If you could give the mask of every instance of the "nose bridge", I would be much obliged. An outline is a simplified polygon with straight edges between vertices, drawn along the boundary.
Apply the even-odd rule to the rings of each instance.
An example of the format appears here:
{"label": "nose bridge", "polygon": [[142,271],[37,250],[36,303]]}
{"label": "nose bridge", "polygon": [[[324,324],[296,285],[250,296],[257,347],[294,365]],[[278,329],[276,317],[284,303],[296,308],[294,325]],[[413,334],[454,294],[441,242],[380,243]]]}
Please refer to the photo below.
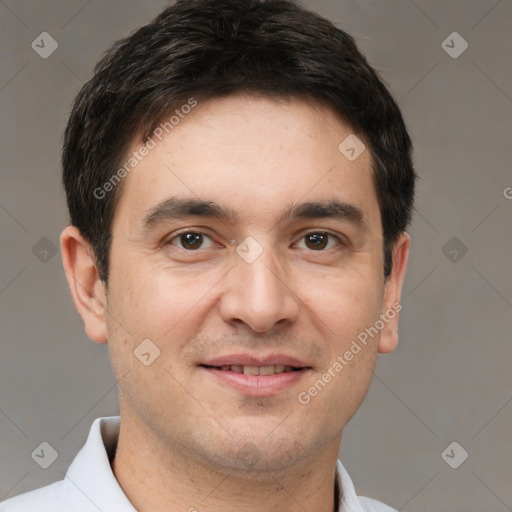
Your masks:
{"label": "nose bridge", "polygon": [[298,310],[297,301],[289,287],[284,270],[277,260],[271,246],[267,243],[263,245],[262,240],[258,241],[251,237],[247,237],[237,248],[234,257],[234,268],[229,274],[229,283],[222,298],[221,313],[225,321],[229,323],[242,321],[256,331],[261,332],[272,329],[275,324],[286,320],[293,321],[297,318]]}

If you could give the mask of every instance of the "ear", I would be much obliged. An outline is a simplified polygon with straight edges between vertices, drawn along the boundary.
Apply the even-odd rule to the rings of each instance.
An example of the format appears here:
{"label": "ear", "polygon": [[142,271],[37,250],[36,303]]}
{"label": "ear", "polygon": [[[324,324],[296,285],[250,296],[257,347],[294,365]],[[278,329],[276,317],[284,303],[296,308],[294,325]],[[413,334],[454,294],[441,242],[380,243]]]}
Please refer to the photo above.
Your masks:
{"label": "ear", "polygon": [[381,332],[378,348],[379,353],[388,353],[394,351],[398,344],[398,334],[399,312],[402,308],[400,301],[402,288],[406,272],[410,243],[410,236],[404,232],[398,239],[393,248],[393,253],[392,270],[385,283],[382,317],[384,321],[384,327]]}
{"label": "ear", "polygon": [[63,266],[75,305],[84,322],[86,333],[90,339],[98,343],[107,343],[106,316],[106,296],[104,283],[100,280],[91,246],[84,238],[76,227],[68,226],[61,232],[60,241]]}

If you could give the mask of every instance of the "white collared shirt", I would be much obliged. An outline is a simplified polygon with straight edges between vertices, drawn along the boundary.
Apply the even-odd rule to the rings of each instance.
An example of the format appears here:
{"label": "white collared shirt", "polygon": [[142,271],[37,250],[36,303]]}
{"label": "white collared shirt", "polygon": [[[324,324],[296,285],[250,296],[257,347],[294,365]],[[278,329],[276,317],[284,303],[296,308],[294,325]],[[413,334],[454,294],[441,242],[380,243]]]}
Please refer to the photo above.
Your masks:
{"label": "white collared shirt", "polygon": [[[98,418],[93,422],[86,442],[69,467],[64,479],[54,483],[14,497],[0,503],[0,512],[136,512],[117,481],[111,468],[110,461],[114,454],[120,427],[120,416]],[[397,511],[379,502],[367,498],[357,497],[351,479],[338,459],[336,469],[337,484],[341,490],[337,512],[395,512]]]}

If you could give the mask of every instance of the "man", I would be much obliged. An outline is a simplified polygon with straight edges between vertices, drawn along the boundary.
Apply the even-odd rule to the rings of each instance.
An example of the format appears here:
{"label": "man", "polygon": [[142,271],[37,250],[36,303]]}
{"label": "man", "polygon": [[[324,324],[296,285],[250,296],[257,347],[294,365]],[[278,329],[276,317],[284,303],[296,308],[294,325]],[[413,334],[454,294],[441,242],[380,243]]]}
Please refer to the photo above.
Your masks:
{"label": "man", "polygon": [[119,387],[120,417],[98,418],[64,480],[3,502],[0,511],[272,511],[349,512],[393,510],[377,501],[357,497],[349,476],[337,458],[343,430],[368,391],[378,353],[390,353],[397,345],[398,312],[410,241],[405,231],[411,216],[415,176],[411,160],[411,143],[396,103],[347,34],[320,17],[284,0],[184,0],[170,7],[148,25],[112,47],[78,95],[66,129],[63,153],[63,176],[72,223],[60,235],[63,264],[75,303],[91,340],[107,344]]}

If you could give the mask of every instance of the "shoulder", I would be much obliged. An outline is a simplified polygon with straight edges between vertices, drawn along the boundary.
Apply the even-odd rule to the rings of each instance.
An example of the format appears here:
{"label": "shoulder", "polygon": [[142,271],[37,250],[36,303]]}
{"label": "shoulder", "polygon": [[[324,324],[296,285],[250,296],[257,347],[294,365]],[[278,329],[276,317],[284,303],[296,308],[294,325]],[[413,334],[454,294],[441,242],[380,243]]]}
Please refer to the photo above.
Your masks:
{"label": "shoulder", "polygon": [[39,512],[54,512],[61,511],[62,495],[62,480],[48,485],[16,496],[0,503],[0,512],[33,512],[37,510]]}
{"label": "shoulder", "polygon": [[337,486],[343,490],[342,500],[339,505],[339,511],[346,510],[361,512],[397,512],[396,510],[378,501],[369,498],[357,496],[355,490],[353,483],[348,473],[339,459],[338,459],[336,464]]}
{"label": "shoulder", "polygon": [[109,461],[109,452],[115,449],[119,428],[120,416],[96,418],[92,425],[86,442],[79,451],[68,469],[64,479],[43,487],[19,495],[0,503],[0,512],[88,512],[102,509],[98,504],[113,503],[120,504],[118,509],[133,511],[127,499],[120,488],[112,472]]}
{"label": "shoulder", "polygon": [[364,497],[359,497],[359,501],[363,511],[366,512],[397,512],[396,510],[382,503],[372,499]]}

